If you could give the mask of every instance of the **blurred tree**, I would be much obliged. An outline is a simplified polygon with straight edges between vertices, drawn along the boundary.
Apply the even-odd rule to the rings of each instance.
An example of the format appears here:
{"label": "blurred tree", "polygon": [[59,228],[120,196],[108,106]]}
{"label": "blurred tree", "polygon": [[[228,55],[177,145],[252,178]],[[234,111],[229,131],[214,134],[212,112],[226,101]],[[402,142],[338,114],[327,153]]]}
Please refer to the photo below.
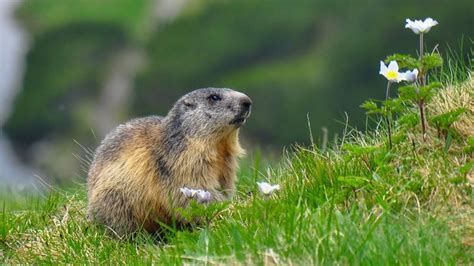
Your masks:
{"label": "blurred tree", "polygon": [[[468,40],[474,36],[474,7],[469,0],[395,1],[370,0],[355,2],[338,0],[334,1],[286,0],[262,1],[240,0],[236,1],[192,0],[175,20],[156,18],[169,12],[165,4],[183,2],[159,0],[113,0],[91,1],[27,0],[18,13],[34,36],[34,42],[27,59],[27,67],[22,91],[17,97],[14,110],[6,126],[6,132],[25,155],[31,153],[30,148],[40,140],[57,139],[58,146],[72,142],[73,137],[88,146],[96,146],[90,130],[98,128],[99,109],[108,104],[107,90],[115,92],[112,81],[128,75],[133,94],[124,94],[126,102],[113,105],[108,112],[121,112],[117,117],[107,116],[113,124],[133,116],[156,114],[164,115],[174,101],[185,92],[201,87],[230,87],[246,92],[254,101],[254,112],[244,131],[244,136],[252,142],[279,148],[293,142],[307,142],[309,138],[306,117],[309,112],[314,135],[319,135],[320,127],[329,127],[330,135],[341,130],[344,111],[348,113],[351,125],[364,127],[364,112],[358,106],[367,98],[383,98],[385,79],[378,77],[378,62],[391,52],[416,53],[417,39],[410,31],[404,28],[406,18],[422,18],[431,16],[440,22],[426,40],[429,49],[439,44],[438,49],[443,53],[448,45],[458,47],[463,37]],[[144,64],[134,64],[120,68],[126,53],[139,55]]]}
{"label": "blurred tree", "polygon": [[385,1],[369,0],[356,3],[345,1],[199,1],[202,5],[183,16],[161,32],[150,44],[150,65],[138,79],[134,110],[140,115],[166,112],[172,102],[184,92],[198,87],[213,86],[231,87],[245,91],[255,100],[254,112],[245,131],[246,136],[257,142],[280,146],[296,141],[305,143],[309,140],[305,114],[309,113],[315,133],[322,127],[328,127],[332,133],[340,131],[342,127],[338,121],[344,120],[343,112],[347,112],[352,125],[363,126],[365,116],[358,106],[368,97],[383,97],[383,80],[378,77],[378,62],[386,55],[395,51],[416,53],[415,49],[417,40],[404,26],[406,17],[417,18],[432,16],[441,22],[427,41],[432,48],[438,42],[442,51],[448,43],[457,48],[463,36],[473,37],[474,10],[471,1]]}

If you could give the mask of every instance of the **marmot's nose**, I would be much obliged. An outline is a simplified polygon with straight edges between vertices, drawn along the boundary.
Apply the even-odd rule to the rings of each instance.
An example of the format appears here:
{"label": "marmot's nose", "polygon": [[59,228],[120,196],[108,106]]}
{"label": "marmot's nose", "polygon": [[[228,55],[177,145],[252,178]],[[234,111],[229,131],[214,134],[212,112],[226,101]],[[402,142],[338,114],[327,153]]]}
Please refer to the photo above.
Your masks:
{"label": "marmot's nose", "polygon": [[240,100],[240,103],[245,110],[249,110],[252,103],[251,99],[247,96],[242,96]]}

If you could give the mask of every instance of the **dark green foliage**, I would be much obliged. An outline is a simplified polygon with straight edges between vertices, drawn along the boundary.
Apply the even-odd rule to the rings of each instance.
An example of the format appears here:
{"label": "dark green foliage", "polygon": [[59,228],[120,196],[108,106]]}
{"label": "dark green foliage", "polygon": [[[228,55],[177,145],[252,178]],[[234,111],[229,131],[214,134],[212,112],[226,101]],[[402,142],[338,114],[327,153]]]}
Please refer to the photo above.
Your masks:
{"label": "dark green foliage", "polygon": [[467,141],[467,145],[464,149],[464,152],[468,154],[473,154],[474,152],[474,135],[473,137],[469,137]]}
{"label": "dark green foliage", "polygon": [[400,116],[397,122],[403,127],[406,129],[411,129],[413,128],[420,123],[419,116],[417,113],[411,112]]}
{"label": "dark green foliage", "polygon": [[438,137],[443,137],[447,139],[450,133],[451,136],[457,135],[457,132],[451,127],[454,122],[458,121],[459,117],[468,110],[465,108],[458,108],[456,109],[439,115],[433,116],[429,119],[429,123],[436,128],[438,133]]}
{"label": "dark green foliage", "polygon": [[[33,35],[38,36],[43,35],[76,25],[88,25],[88,29],[92,29],[96,26],[107,26],[121,29],[128,38],[136,40],[141,38],[146,25],[143,21],[151,7],[153,9],[153,1],[149,0],[103,0],[99,1],[81,0],[67,1],[67,2],[55,0],[42,0],[40,1],[30,0],[25,2],[20,7],[17,13],[24,22]],[[68,30],[75,31],[73,28]]]}
{"label": "dark green foliage", "polygon": [[441,67],[443,64],[443,59],[439,53],[428,53],[424,55],[421,61],[422,70],[423,69],[426,71],[436,68]]}
{"label": "dark green foliage", "polygon": [[380,109],[377,104],[374,100],[368,100],[364,102],[360,107],[367,110],[366,114],[376,114],[380,112]]}
{"label": "dark green foliage", "polygon": [[91,125],[78,124],[81,107],[98,97],[98,92],[101,87],[109,58],[120,46],[124,40],[123,32],[113,27],[96,25],[93,29],[83,25],[73,25],[37,38],[35,47],[28,54],[28,65],[26,70],[22,93],[15,100],[15,108],[13,112],[5,126],[6,131],[13,141],[22,146],[27,146],[51,134],[59,135],[66,134],[72,134],[77,137],[76,133],[84,126],[89,127]]}
{"label": "dark green foliage", "polygon": [[442,87],[442,84],[438,82],[433,82],[428,85],[420,87],[419,87],[412,85],[404,86],[399,88],[399,94],[401,99],[408,101],[413,101],[414,103],[418,103],[422,102],[425,103],[429,101],[432,97],[436,91],[438,89]]}
{"label": "dark green foliage", "polygon": [[403,103],[404,102],[399,99],[395,98],[396,99],[389,99],[382,101],[380,107],[377,104],[374,100],[368,100],[361,105],[362,108],[367,110],[366,114],[370,115],[375,114],[381,115],[382,116],[386,116],[390,114],[397,113],[403,110]]}
{"label": "dark green foliage", "polygon": [[391,130],[392,128],[393,118],[404,109],[403,102],[401,99],[397,98],[393,99],[389,98],[381,102],[381,106],[379,108],[373,100],[369,100],[363,103],[361,107],[367,110],[366,114],[371,115],[377,115],[385,119],[385,123],[386,123],[389,142],[389,148],[392,148],[392,134]]}
{"label": "dark green foliage", "polygon": [[448,130],[454,122],[456,122],[462,114],[466,112],[468,110],[465,108],[459,108],[454,110],[453,110],[446,113],[431,117],[430,121],[434,126],[438,127],[443,130]]}
{"label": "dark green foliage", "polygon": [[418,59],[415,58],[410,55],[398,54],[393,54],[395,55],[387,56],[387,58],[383,61],[387,64],[391,61],[397,61],[398,64],[400,68],[416,69],[420,68],[420,64]]}

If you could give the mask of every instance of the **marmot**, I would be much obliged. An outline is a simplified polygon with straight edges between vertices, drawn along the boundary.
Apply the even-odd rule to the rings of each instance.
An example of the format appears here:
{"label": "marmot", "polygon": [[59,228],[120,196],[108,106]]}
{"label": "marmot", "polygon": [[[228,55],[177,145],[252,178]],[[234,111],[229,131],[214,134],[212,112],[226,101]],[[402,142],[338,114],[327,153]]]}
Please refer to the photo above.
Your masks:
{"label": "marmot", "polygon": [[206,88],[193,91],[185,95],[177,101],[165,117],[153,116],[134,119],[124,124],[120,125],[107,135],[95,152],[88,176],[88,218],[104,224],[120,236],[136,232],[140,227],[149,232],[157,232],[160,227],[157,221],[167,224],[178,222],[173,211],[178,207],[185,207],[189,200],[179,190],[183,187],[210,191],[212,201],[219,201],[227,199],[232,195],[235,189],[237,158],[244,153],[238,141],[239,128],[243,125],[250,114],[251,100],[247,95],[230,89]]}

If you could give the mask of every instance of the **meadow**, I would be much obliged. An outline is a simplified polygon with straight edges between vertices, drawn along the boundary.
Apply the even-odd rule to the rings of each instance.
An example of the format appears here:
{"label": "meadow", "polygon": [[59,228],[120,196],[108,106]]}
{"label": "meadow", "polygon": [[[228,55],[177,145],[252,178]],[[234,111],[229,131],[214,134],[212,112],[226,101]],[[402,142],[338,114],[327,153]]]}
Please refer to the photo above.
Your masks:
{"label": "meadow", "polygon": [[[446,141],[437,137],[434,129],[428,133],[426,141],[422,141],[418,132],[406,133],[401,125],[394,128],[394,148],[387,149],[385,129],[380,125],[375,130],[364,132],[347,129],[345,136],[334,142],[314,144],[309,147],[292,147],[277,165],[264,166],[258,154],[250,156],[241,167],[236,195],[232,201],[191,209],[209,218],[207,223],[182,231],[167,226],[164,238],[158,240],[143,232],[132,240],[121,240],[106,233],[104,228],[86,221],[85,211],[87,199],[84,185],[66,189],[55,189],[42,196],[31,196],[5,192],[0,220],[0,259],[5,263],[51,264],[62,263],[85,264],[108,263],[115,264],[144,263],[171,264],[299,264],[398,264],[449,265],[474,263],[474,212],[473,139],[460,136],[446,149]],[[470,77],[467,81],[440,89],[429,108],[440,108],[446,99],[466,104],[473,112],[472,97],[474,80]],[[261,196],[255,182],[263,180],[280,184],[282,188],[270,196]],[[472,116],[466,116],[455,125],[461,128],[472,123]],[[460,100],[467,97],[468,102]]]}

